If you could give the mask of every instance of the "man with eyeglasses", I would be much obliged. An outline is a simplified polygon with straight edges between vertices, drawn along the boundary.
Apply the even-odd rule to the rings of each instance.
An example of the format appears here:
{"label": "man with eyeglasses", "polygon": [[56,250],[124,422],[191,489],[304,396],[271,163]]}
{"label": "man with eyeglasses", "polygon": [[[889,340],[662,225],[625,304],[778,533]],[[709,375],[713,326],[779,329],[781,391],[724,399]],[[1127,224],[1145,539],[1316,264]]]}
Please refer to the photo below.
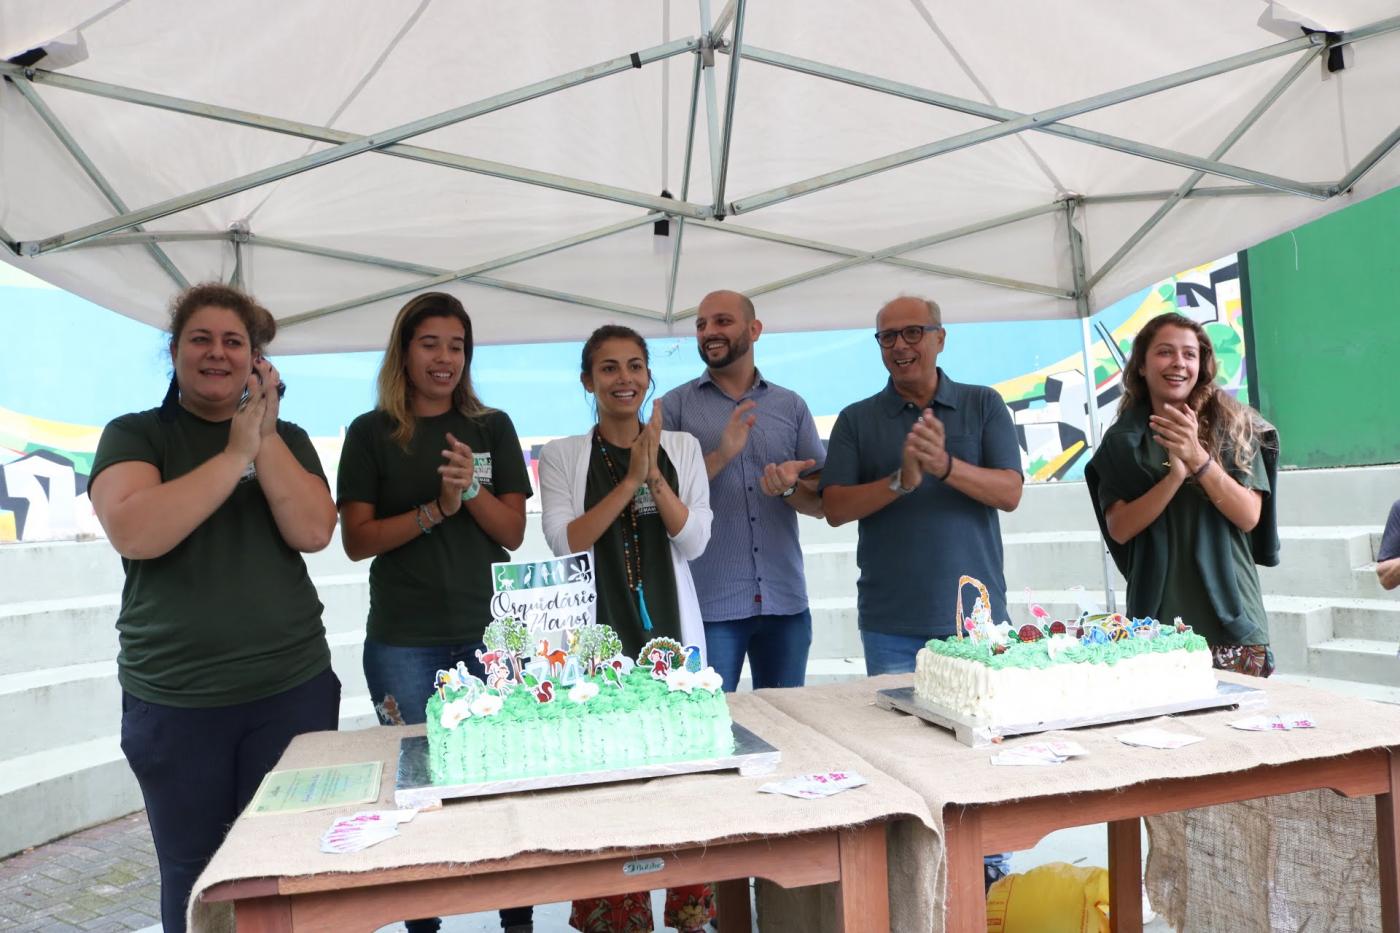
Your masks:
{"label": "man with eyeglasses", "polygon": [[[868,675],[913,672],[918,651],[929,639],[954,635],[959,577],[971,574],[987,585],[994,620],[1008,619],[998,510],[1014,511],[1022,494],[1021,451],[1007,406],[993,388],[953,382],[936,363],[947,339],[938,305],[920,297],[899,297],[885,305],[877,315],[875,336],[890,380],[879,393],[845,407],[832,430],[820,486],[825,516],[833,527],[858,520],[858,619]],[[1006,872],[1006,858],[988,855],[988,883]]]}
{"label": "man with eyeglasses", "polygon": [[754,688],[803,686],[811,638],[811,627],[796,512],[821,516],[821,501],[815,488],[826,453],[809,409],[800,395],[766,380],[755,367],[753,346],[763,330],[750,299],[735,291],[714,291],[699,303],[696,319],[697,350],[707,369],[701,376],[670,391],[663,400],[665,428],[695,434],[705,454],[714,520],[710,547],[691,563],[705,628],[709,663],[721,674],[725,691],[735,690],[747,654]]}

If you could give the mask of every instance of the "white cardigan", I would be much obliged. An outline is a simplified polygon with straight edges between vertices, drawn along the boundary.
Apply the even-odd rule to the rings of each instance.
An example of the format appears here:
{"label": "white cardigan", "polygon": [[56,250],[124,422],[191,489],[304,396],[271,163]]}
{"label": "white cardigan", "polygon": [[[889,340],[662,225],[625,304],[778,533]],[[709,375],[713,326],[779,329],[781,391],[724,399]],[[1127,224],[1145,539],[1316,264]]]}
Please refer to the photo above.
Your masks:
{"label": "white cardigan", "polygon": [[[712,521],[707,473],[698,441],[690,433],[662,430],[660,443],[676,470],[679,488],[676,492],[689,511],[686,523],[677,535],[670,536],[672,562],[676,586],[683,644],[700,646],[702,659],[707,656],[703,625],[697,596],[688,563],[703,553],[709,541]],[[542,501],[542,526],[547,543],[555,555],[569,554],[567,526],[586,511],[584,504],[588,467],[592,451],[592,437],[590,433],[557,439],[545,444],[539,458],[539,479]]]}

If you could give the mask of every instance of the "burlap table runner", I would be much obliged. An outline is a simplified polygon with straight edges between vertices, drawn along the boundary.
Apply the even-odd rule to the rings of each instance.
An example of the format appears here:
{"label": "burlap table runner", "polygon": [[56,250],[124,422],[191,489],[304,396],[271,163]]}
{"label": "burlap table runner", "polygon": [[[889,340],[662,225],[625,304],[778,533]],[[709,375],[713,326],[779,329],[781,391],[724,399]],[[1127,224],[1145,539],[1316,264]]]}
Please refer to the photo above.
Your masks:
{"label": "burlap table runner", "polygon": [[[931,827],[935,819],[919,796],[849,750],[751,694],[730,697],[732,717],[780,750],[783,760],[774,775],[744,778],[732,772],[678,776],[584,788],[532,792],[451,802],[441,809],[424,812],[400,828],[400,836],[352,855],[330,855],[319,852],[319,839],[335,818],[363,809],[392,808],[395,769],[400,738],[423,731],[421,727],[369,729],[351,732],[309,734],[296,738],[277,766],[284,769],[379,759],[386,763],[379,803],[280,816],[241,816],[193,889],[189,927],[196,932],[231,928],[231,913],[225,904],[205,904],[198,895],[212,885],[233,880],[342,872],[355,873],[417,864],[456,863],[503,859],[527,852],[580,852],[690,845],[731,837],[781,835],[838,828],[907,817]],[[869,785],[816,802],[757,792],[758,786],[780,778],[832,768],[855,769],[869,780]]]}
{"label": "burlap table runner", "polygon": [[[1210,775],[1400,744],[1400,707],[1341,697],[1300,686],[1224,674],[1220,678],[1267,690],[1270,704],[1262,710],[1211,712],[1049,734],[1074,738],[1088,754],[1054,767],[1003,767],[990,764],[991,749],[972,749],[958,743],[950,732],[907,715],[875,707],[875,690],[911,685],[912,675],[894,675],[806,689],[759,691],[762,699],[847,745],[853,752],[919,793],[937,824],[930,830],[913,823],[891,828],[891,921],[897,933],[942,930],[946,886],[941,813],[946,804],[987,803],[1121,787],[1156,779]],[[1272,799],[1273,803],[1228,805],[1190,813],[1212,815],[1207,822],[1178,815],[1148,821],[1154,844],[1148,882],[1154,905],[1174,926],[1205,930],[1297,929],[1322,899],[1326,916],[1314,916],[1309,930],[1379,929],[1373,829],[1373,800],[1346,801],[1326,791]],[[780,894],[768,888],[759,902],[763,930],[821,930],[830,915],[830,891],[820,896],[808,889]],[[1128,747],[1117,741],[1119,733],[1152,725],[1206,737],[1206,741],[1173,751]],[[1318,728],[1280,733],[1244,732],[1227,724],[1256,712],[1311,712]],[[1281,874],[1278,855],[1292,843],[1291,867]],[[996,751],[1044,737],[1009,739]],[[1238,891],[1251,891],[1245,914]],[[1226,918],[1224,925],[1197,918]],[[1291,915],[1293,926],[1277,918]]]}

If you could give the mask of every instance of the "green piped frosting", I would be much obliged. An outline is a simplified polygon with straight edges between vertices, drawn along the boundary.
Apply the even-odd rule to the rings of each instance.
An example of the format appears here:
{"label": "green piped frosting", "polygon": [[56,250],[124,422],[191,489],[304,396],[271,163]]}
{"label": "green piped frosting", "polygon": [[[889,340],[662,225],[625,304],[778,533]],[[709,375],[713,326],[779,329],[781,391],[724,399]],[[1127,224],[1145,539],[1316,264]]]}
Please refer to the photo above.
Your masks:
{"label": "green piped frosting", "polygon": [[1204,638],[1190,631],[1182,633],[1164,631],[1153,638],[1133,637],[1098,645],[1087,645],[1079,642],[1057,651],[1055,658],[1051,659],[1047,639],[1024,643],[1008,642],[1004,653],[994,655],[991,643],[964,638],[933,639],[924,646],[935,654],[981,663],[994,669],[1017,668],[1045,669],[1053,665],[1090,663],[1109,664],[1140,655],[1176,651],[1207,651],[1209,646]]}
{"label": "green piped frosting", "polygon": [[508,694],[500,711],[490,716],[472,716],[449,730],[440,725],[443,705],[466,695],[466,690],[446,690],[446,699],[434,692],[426,709],[430,773],[435,783],[468,783],[580,771],[612,769],[660,762],[722,756],[733,752],[731,721],[723,692],[695,688],[689,693],[670,690],[665,682],[651,678],[650,667],[636,667],[624,679],[625,689],[610,685],[600,677],[586,678],[600,687],[598,694],[581,705],[568,699],[569,688],[557,686],[554,700],[540,704],[530,689],[518,686]]}

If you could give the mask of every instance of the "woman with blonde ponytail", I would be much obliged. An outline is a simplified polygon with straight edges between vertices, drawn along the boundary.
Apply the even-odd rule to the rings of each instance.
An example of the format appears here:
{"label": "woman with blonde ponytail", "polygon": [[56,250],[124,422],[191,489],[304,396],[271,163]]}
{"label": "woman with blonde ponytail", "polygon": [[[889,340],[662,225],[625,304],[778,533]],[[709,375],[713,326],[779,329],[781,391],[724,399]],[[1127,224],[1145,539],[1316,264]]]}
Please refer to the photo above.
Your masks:
{"label": "woman with blonde ponytail", "polygon": [[1179,616],[1210,643],[1217,668],[1268,677],[1274,666],[1256,564],[1275,566],[1278,562],[1275,486],[1278,449],[1277,433],[1252,409],[1239,403],[1216,385],[1216,360],[1213,345],[1201,324],[1171,312],[1151,320],[1136,337],[1123,377],[1124,393],[1116,422],[1109,428],[1085,473],[1090,495],[1110,551],[1127,580],[1129,614],[1169,620]]}
{"label": "woman with blonde ponytail", "polygon": [[[362,658],[366,680],[379,722],[386,725],[423,723],[437,672],[463,663],[476,676],[485,677],[477,656],[490,615],[491,563],[505,560],[522,543],[531,484],[515,428],[506,413],[485,407],[474,393],[470,376],[473,347],[471,320],[459,300],[443,292],[418,294],[403,306],[394,323],[378,377],[377,407],[355,419],[347,430],[336,483],[344,547],[351,560],[374,559],[370,567],[370,605]],[[531,908],[501,911],[503,928],[514,931],[530,930]],[[430,933],[440,928],[437,918],[407,920],[408,933]]]}

